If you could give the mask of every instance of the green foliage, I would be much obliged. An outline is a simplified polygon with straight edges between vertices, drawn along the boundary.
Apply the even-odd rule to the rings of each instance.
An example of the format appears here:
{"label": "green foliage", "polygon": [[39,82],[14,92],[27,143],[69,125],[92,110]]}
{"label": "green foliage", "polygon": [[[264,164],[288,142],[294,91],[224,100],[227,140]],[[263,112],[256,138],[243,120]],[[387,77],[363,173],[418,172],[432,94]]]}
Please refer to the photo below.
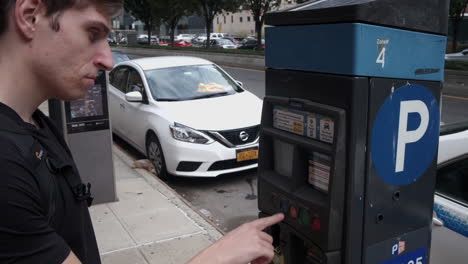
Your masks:
{"label": "green foliage", "polygon": [[462,70],[467,71],[468,69],[468,62],[456,61],[446,61],[445,64],[445,69],[458,70]]}
{"label": "green foliage", "polygon": [[243,2],[243,0],[195,0],[198,6],[198,13],[205,18],[208,49],[209,47],[210,36],[211,30],[211,26],[216,15],[220,14],[224,11],[230,12],[234,12],[238,11],[239,7]]}
{"label": "green foliage", "polygon": [[468,4],[468,0],[451,0],[450,3],[450,9],[449,14],[451,18],[457,18],[463,16],[464,11],[467,4]]}
{"label": "green foliage", "polygon": [[453,25],[453,29],[452,36],[453,36],[452,43],[452,52],[455,52],[457,49],[457,43],[459,27],[460,23],[463,18],[465,9],[468,3],[468,0],[451,0],[450,2],[450,6],[449,15],[452,21]]}
{"label": "green foliage", "polygon": [[174,37],[175,29],[180,19],[184,16],[192,14],[196,10],[197,4],[194,0],[157,0],[157,7],[158,11],[161,15],[162,22],[167,24],[170,29],[171,43],[175,42],[174,41]]}
{"label": "green foliage", "polygon": [[264,21],[264,14],[270,11],[275,8],[279,7],[281,3],[281,0],[244,0],[242,7],[246,10],[250,10],[253,16],[255,23],[255,28],[257,36],[258,41],[256,46],[260,49],[261,45],[262,33],[262,28]]}
{"label": "green foliage", "polygon": [[142,21],[146,25],[148,33],[148,45],[151,40],[151,30],[154,25],[159,23],[158,15],[157,0],[124,0],[124,9],[137,19]]}

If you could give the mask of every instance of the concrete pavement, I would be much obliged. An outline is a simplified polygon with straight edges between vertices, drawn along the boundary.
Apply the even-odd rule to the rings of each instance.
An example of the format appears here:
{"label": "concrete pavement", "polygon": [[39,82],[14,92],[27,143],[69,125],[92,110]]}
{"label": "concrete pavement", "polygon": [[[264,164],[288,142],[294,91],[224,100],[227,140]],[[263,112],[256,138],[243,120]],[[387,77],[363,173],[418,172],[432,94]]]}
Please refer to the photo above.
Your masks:
{"label": "concrete pavement", "polygon": [[91,215],[101,255],[102,263],[107,264],[144,264],[159,263],[176,264],[185,263],[198,252],[208,246],[221,237],[222,233],[206,220],[199,215],[166,185],[149,172],[143,169],[135,169],[131,168],[133,161],[126,153],[114,145],[113,153],[118,201],[105,204],[95,205],[90,208]]}

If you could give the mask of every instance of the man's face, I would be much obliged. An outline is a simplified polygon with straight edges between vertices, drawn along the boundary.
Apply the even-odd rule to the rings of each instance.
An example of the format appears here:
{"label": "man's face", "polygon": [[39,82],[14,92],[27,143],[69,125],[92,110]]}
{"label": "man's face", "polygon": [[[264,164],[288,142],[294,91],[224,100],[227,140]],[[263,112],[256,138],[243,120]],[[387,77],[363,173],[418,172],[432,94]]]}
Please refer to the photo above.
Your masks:
{"label": "man's face", "polygon": [[94,85],[94,81],[100,69],[110,70],[113,65],[113,61],[110,48],[107,42],[107,37],[110,26],[110,18],[97,11],[96,7],[90,6],[82,9],[75,8],[69,9],[64,11],[59,19],[60,30],[57,32],[52,29],[50,25],[50,18],[46,17],[42,17],[38,20],[35,35],[31,43],[32,51],[32,69],[39,81],[38,85],[45,91],[47,96],[51,98],[56,98],[64,100],[72,100],[84,97],[90,87]]}

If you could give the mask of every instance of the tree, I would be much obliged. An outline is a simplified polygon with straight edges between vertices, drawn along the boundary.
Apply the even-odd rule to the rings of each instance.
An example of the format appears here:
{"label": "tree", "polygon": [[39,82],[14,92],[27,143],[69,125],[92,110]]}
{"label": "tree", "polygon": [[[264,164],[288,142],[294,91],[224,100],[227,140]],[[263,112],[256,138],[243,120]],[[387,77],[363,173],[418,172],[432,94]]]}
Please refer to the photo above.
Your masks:
{"label": "tree", "polygon": [[264,23],[264,18],[263,14],[268,12],[275,8],[279,7],[281,3],[281,0],[244,0],[243,8],[246,10],[250,10],[253,16],[255,23],[255,30],[257,34],[257,49],[261,49],[262,45],[261,41],[262,39],[262,27]]}
{"label": "tree", "polygon": [[151,45],[151,31],[154,26],[159,22],[157,16],[158,12],[157,6],[158,4],[156,0],[124,0],[124,9],[137,19],[142,21],[145,25],[147,29],[148,41],[148,45]]}
{"label": "tree", "polygon": [[174,47],[174,36],[176,27],[180,19],[184,16],[191,14],[196,8],[196,3],[192,0],[159,0],[158,6],[159,12],[161,15],[162,21],[168,25],[170,29],[170,41]]}
{"label": "tree", "polygon": [[468,3],[468,0],[451,0],[450,5],[450,13],[449,13],[452,23],[452,34],[453,32],[452,41],[452,52],[456,52],[457,50],[457,46],[458,34],[460,23],[462,20],[464,16],[465,9]]}
{"label": "tree", "polygon": [[211,28],[214,19],[216,15],[221,13],[224,11],[234,12],[238,10],[241,2],[241,0],[196,0],[198,3],[198,8],[200,15],[204,17],[206,26],[206,35],[207,33],[206,47],[208,48],[210,44],[210,38]]}

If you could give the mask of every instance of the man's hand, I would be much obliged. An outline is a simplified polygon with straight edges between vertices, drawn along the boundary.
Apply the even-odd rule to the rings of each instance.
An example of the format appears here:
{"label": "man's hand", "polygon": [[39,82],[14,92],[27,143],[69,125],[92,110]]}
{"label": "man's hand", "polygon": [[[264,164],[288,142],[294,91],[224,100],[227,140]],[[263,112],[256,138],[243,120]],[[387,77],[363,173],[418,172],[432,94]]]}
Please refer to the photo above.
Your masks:
{"label": "man's hand", "polygon": [[255,220],[251,222],[244,224],[232,231],[212,245],[193,258],[188,264],[245,264],[249,263],[256,264],[266,264],[270,263],[274,256],[274,249],[272,245],[273,240],[271,236],[261,230],[278,223],[284,219],[284,214],[277,214],[275,215]]}

